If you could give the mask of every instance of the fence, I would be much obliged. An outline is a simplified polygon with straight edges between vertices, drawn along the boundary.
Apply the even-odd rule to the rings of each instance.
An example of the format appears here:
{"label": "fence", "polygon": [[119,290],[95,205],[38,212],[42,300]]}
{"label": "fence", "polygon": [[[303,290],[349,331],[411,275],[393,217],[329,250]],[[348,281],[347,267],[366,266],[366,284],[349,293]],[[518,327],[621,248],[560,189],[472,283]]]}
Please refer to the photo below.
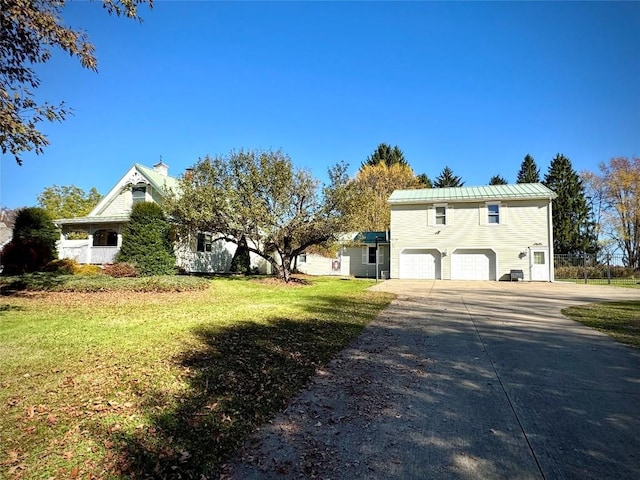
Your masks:
{"label": "fence", "polygon": [[636,284],[640,283],[640,271],[624,266],[623,255],[591,254],[579,254],[575,255],[557,254],[554,257],[555,279],[558,281],[569,281],[578,283],[601,284]]}

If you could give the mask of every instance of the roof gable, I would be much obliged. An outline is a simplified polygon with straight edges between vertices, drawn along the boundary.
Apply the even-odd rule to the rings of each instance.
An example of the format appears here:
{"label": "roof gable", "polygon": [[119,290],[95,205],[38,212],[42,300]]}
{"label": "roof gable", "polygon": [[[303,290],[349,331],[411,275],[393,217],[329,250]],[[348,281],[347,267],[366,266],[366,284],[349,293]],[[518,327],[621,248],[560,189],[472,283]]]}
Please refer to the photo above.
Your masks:
{"label": "roof gable", "polygon": [[158,192],[163,195],[166,190],[176,190],[178,185],[178,179],[155,171],[151,168],[138,164],[134,164],[120,179],[88,215],[88,217],[94,217],[100,215],[122,191],[128,185],[134,185],[140,183],[145,183],[150,185]]}
{"label": "roof gable", "polygon": [[402,190],[395,190],[388,199],[390,205],[400,204],[447,202],[465,202],[480,201],[503,200],[552,199],[556,197],[555,193],[541,183],[519,183],[515,184],[468,187],[455,187]]}

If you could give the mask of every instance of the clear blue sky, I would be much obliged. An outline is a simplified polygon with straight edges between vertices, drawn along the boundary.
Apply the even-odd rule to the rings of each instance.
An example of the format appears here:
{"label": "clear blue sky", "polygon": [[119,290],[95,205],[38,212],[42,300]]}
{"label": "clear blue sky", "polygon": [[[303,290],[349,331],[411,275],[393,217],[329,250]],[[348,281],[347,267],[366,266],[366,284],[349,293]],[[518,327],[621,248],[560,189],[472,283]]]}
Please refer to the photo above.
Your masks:
{"label": "clear blue sky", "polygon": [[532,154],[543,175],[556,152],[569,157],[577,171],[597,169],[598,163],[614,157],[640,155],[640,3],[406,2],[296,2],[272,3],[171,2],[159,0],[152,11],[142,9],[143,23],[107,16],[98,3],[74,2],[65,7],[65,23],[85,29],[96,47],[100,73],[83,70],[76,61],[61,53],[40,69],[42,84],[38,94],[49,101],[66,101],[76,112],[65,123],[43,125],[52,145],[40,156],[26,154],[21,168],[8,155],[2,158],[0,205],[11,208],[35,205],[37,196],[47,185],[76,185],[87,191],[94,186],[104,195],[134,162],[152,166],[161,156],[176,177],[206,154],[225,154],[239,148],[283,149],[299,167],[310,169],[319,179],[326,179],[326,167],[338,161],[349,162],[351,175],[382,141],[400,147],[416,173],[426,173],[432,180],[447,165],[470,186],[486,184],[495,173],[513,183],[525,154]]}

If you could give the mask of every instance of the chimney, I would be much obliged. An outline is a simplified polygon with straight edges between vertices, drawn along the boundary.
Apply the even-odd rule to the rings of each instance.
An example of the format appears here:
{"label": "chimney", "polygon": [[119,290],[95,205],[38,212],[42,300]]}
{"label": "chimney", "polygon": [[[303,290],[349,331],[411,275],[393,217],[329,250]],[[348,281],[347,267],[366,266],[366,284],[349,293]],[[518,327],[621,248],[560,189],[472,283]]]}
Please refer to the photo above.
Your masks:
{"label": "chimney", "polygon": [[160,160],[160,162],[154,165],[153,168],[156,172],[164,176],[168,176],[168,165],[164,164],[162,160]]}

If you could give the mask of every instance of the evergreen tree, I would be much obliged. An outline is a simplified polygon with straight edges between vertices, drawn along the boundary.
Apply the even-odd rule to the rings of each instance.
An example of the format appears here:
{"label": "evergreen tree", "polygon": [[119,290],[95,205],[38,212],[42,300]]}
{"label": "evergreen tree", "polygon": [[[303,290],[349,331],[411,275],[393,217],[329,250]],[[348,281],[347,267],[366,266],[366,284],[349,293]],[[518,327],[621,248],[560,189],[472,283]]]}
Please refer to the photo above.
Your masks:
{"label": "evergreen tree", "polygon": [[367,165],[374,166],[380,163],[384,163],[389,167],[396,164],[400,164],[408,166],[403,153],[397,145],[393,147],[385,143],[381,143],[373,153],[362,163],[361,167]]}
{"label": "evergreen tree", "polygon": [[493,175],[495,176],[492,176],[489,182],[489,185],[504,185],[508,184],[507,180],[502,177],[503,176],[497,175]]}
{"label": "evergreen tree", "polygon": [[416,176],[421,188],[432,188],[432,183],[427,174],[423,173]]}
{"label": "evergreen tree", "polygon": [[464,183],[459,176],[454,175],[451,169],[447,166],[445,166],[440,175],[436,179],[433,185],[435,188],[454,187],[463,187]]}
{"label": "evergreen tree", "polygon": [[519,171],[517,177],[517,183],[536,183],[540,182],[539,170],[533,158],[528,153],[524,159],[522,163]]}
{"label": "evergreen tree", "polygon": [[44,209],[35,207],[21,209],[17,214],[15,220],[12,240],[4,248],[2,252],[2,259],[5,273],[18,274],[40,271],[48,262],[57,258],[56,242],[59,236],[49,215]]}
{"label": "evergreen tree", "polygon": [[557,194],[557,198],[553,201],[553,222],[554,252],[560,254],[574,254],[584,252],[594,252],[597,248],[596,239],[590,213],[590,209],[585,196],[583,182],[573,168],[570,160],[562,154],[557,154],[550,164],[548,172],[543,183]]}
{"label": "evergreen tree", "polygon": [[148,202],[141,202],[134,205],[130,218],[123,231],[122,238],[122,245],[116,257],[116,261],[136,264],[139,274],[147,276],[175,273],[175,260],[170,239],[170,227],[159,204]]}

